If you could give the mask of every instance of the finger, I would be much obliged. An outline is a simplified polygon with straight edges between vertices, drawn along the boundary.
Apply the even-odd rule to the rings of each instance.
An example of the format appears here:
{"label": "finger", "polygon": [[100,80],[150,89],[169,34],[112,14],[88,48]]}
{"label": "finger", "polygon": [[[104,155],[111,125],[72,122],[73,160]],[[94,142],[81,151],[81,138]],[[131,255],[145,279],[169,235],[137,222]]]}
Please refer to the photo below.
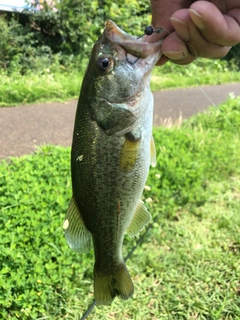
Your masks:
{"label": "finger", "polygon": [[176,32],[172,32],[169,36],[165,38],[162,44],[162,50],[163,56],[167,57],[169,60],[177,64],[182,64],[180,65],[188,64],[195,60],[198,56],[194,53],[192,54],[188,49],[187,44],[183,41],[182,40]]}
{"label": "finger", "polygon": [[174,28],[179,36],[186,44],[189,50],[193,55],[197,55],[197,57],[216,58],[220,58],[226,55],[230,48],[208,41],[202,34],[198,27],[194,23],[191,18],[188,10],[182,9],[175,13],[171,18],[171,22]]}
{"label": "finger", "polygon": [[211,2],[203,1],[197,1],[190,6],[189,13],[191,19],[200,31],[203,37],[207,40],[216,44],[224,46],[232,46],[240,42],[240,4],[238,3],[239,8],[228,10],[228,8],[222,9],[223,13],[213,4]]}
{"label": "finger", "polygon": [[162,32],[158,35],[154,34],[153,35],[149,37],[148,41],[151,42],[156,42],[160,39],[162,39],[166,37],[170,32],[174,31],[171,23],[170,20],[171,15],[175,12],[183,7],[188,8],[189,8],[192,2],[191,0],[167,0],[169,1],[163,0],[150,0],[151,4],[152,17],[152,21],[151,23],[154,29],[163,28]]}
{"label": "finger", "polygon": [[[174,12],[178,10],[182,7],[182,2],[184,1],[180,1],[168,0],[169,1],[163,0],[151,0],[152,22],[152,26],[155,28],[163,27],[169,31],[169,32],[173,31],[173,29],[169,19]],[[190,0],[188,6],[189,7],[191,3],[191,1]],[[165,37],[167,34],[166,32]]]}
{"label": "finger", "polygon": [[166,56],[162,55],[161,57],[156,64],[156,66],[162,66],[163,65],[169,60]]}

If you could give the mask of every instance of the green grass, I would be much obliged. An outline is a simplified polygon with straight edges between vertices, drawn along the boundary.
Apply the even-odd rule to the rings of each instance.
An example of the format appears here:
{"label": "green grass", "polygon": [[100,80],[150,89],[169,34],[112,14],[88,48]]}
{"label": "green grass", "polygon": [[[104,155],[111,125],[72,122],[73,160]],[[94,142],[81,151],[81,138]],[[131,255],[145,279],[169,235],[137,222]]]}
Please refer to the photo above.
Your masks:
{"label": "green grass", "polygon": [[77,72],[68,73],[64,72],[62,73],[59,72],[55,73],[50,73],[38,74],[30,73],[24,76],[18,74],[14,74],[10,77],[6,75],[1,75],[0,82],[0,106],[12,106],[24,104],[51,101],[65,101],[71,99],[77,99],[79,94],[83,75]]}
{"label": "green grass", "polygon": [[214,60],[199,58],[192,64],[183,66],[179,65],[175,65],[169,62],[163,66],[154,68],[151,83],[151,87],[153,91],[172,88],[183,88],[191,86],[204,85],[214,85],[227,83],[240,82],[240,76],[236,66],[229,66],[226,61],[222,60]]}
{"label": "green grass", "polygon": [[[163,128],[154,129],[155,142],[157,147],[157,166],[151,169],[143,197],[155,219],[144,240],[127,262],[135,287],[134,297],[124,302],[117,298],[110,307],[95,307],[88,319],[100,320],[121,319],[207,319],[239,319],[240,311],[240,266],[239,262],[240,248],[240,138],[239,134],[240,118],[240,99],[231,98],[221,106],[221,111],[212,108],[207,112],[191,118],[179,127]],[[93,300],[93,251],[85,255],[78,255],[69,249],[63,235],[62,224],[71,194],[70,169],[70,149],[54,146],[43,146],[35,154],[3,161],[0,164],[0,263],[0,319],[79,319]],[[130,251],[136,241],[126,237],[124,247],[124,255]],[[220,112],[224,113],[231,123],[226,121]]]}
{"label": "green grass", "polygon": [[[70,99],[77,98],[79,94],[82,79],[87,63],[86,61],[82,63],[81,70],[76,71],[73,67],[65,68],[61,70],[60,66],[54,66],[49,69],[44,69],[39,72],[29,72],[24,76],[14,73],[8,77],[5,73],[0,74],[0,106],[12,106],[21,104],[42,102],[49,101],[64,101]],[[173,88],[190,86],[205,85],[210,85],[237,82],[240,82],[240,77],[235,66],[229,66],[226,61],[199,59],[195,62],[187,66],[180,66],[169,63],[161,67],[156,67],[153,72],[151,87],[153,91]]]}

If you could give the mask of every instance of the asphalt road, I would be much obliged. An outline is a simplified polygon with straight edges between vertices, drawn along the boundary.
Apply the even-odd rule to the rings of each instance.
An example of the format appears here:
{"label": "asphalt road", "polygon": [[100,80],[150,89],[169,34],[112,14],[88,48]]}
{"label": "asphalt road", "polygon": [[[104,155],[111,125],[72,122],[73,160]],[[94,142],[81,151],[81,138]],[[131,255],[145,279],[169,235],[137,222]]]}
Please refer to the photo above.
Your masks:
{"label": "asphalt road", "polygon": [[[25,105],[14,107],[0,108],[0,126],[1,130],[0,139],[0,159],[12,156],[19,156],[32,153],[37,146],[44,144],[52,144],[66,146],[70,146],[71,144],[75,113],[77,104],[77,100],[73,100],[65,103],[41,103],[33,105]],[[217,105],[227,99],[229,93],[234,93],[235,97],[240,95],[240,83],[213,86],[206,86],[193,88],[160,91],[154,93],[154,99],[155,103],[154,110],[154,126],[161,125],[164,119],[171,118],[174,122],[180,115],[184,119],[203,111],[212,104],[206,95]],[[205,94],[201,91],[204,90]]]}

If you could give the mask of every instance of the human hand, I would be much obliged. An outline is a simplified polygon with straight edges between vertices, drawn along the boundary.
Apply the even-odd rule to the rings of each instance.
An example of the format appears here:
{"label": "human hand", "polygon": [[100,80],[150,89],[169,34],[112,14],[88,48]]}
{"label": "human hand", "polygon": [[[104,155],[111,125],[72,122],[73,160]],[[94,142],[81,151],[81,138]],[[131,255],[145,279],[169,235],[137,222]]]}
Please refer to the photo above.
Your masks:
{"label": "human hand", "polygon": [[148,38],[148,42],[154,42],[165,37],[162,46],[162,50],[163,54],[157,65],[162,65],[169,60],[178,64],[188,64],[198,57],[213,58],[220,58],[226,55],[232,46],[240,42],[240,0],[225,0],[201,1],[179,0],[151,0],[152,12],[152,25],[154,29],[163,28],[160,34],[154,34]]}

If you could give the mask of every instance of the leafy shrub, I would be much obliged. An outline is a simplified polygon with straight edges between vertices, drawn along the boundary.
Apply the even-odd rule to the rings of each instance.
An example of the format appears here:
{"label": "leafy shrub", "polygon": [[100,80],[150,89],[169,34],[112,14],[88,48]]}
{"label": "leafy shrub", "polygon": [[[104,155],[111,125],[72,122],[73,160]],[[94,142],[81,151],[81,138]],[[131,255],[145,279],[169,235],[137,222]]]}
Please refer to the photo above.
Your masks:
{"label": "leafy shrub", "polygon": [[239,71],[240,67],[240,58],[239,60],[240,54],[240,43],[236,45],[237,46],[232,47],[228,54],[223,58],[228,61],[231,66],[231,63],[233,63],[233,66],[237,67]]}
{"label": "leafy shrub", "polygon": [[54,60],[51,48],[50,47],[40,43],[35,37],[35,33],[28,32],[28,27],[22,25],[14,19],[7,20],[2,16],[0,19],[1,35],[0,40],[0,66],[6,70],[10,73],[16,71],[21,74],[25,74],[30,71],[42,70],[49,67]]}
{"label": "leafy shrub", "polygon": [[202,75],[202,73],[209,74],[210,74],[214,71],[215,72],[226,72],[231,70],[229,65],[228,65],[227,61],[221,60],[216,60],[203,58],[199,58],[193,63],[188,65],[184,65],[184,66],[171,63],[167,63],[162,66],[160,67],[162,68],[155,68],[155,70],[153,71],[163,74],[168,74],[173,73],[177,74],[181,76],[195,76]]}
{"label": "leafy shrub", "polygon": [[48,68],[51,63],[57,60],[52,56],[57,54],[57,59],[59,63],[69,67],[69,56],[75,58],[71,58],[71,65],[79,66],[79,62],[89,56],[93,43],[97,40],[101,33],[106,19],[112,19],[127,32],[137,35],[142,34],[146,25],[150,23],[150,5],[144,1],[130,1],[122,0],[115,3],[109,0],[103,1],[92,1],[84,0],[80,2],[73,0],[63,0],[56,4],[57,11],[52,10],[45,2],[44,6],[44,10],[36,11],[26,11],[20,14],[6,14],[4,18],[0,17],[0,48],[4,49],[2,57],[0,54],[0,67],[12,67],[9,71],[18,70],[22,74],[26,73],[28,68],[31,70]]}
{"label": "leafy shrub", "polygon": [[21,26],[17,22],[13,20],[9,22],[9,25],[7,22],[2,15],[1,17],[0,15],[0,28],[1,32],[0,41],[0,67],[6,70],[10,62],[14,57],[19,52],[20,48],[18,48],[18,38],[17,33],[21,30]]}
{"label": "leafy shrub", "polygon": [[[99,37],[103,29],[106,19],[112,19],[124,30],[129,33],[137,36],[142,35],[145,27],[150,24],[151,16],[149,2],[142,0],[138,1],[134,0],[129,1],[121,0],[115,2],[108,0],[94,1],[82,0],[81,2],[74,0],[62,0],[56,3],[56,11],[48,6],[46,2],[42,3],[43,10],[30,12],[26,11],[22,13],[9,13],[5,14],[5,18],[0,15],[0,68],[3,68],[9,72],[17,71],[24,75],[29,69],[34,71],[48,68],[52,63],[57,61],[58,63],[67,67],[73,66],[78,67],[82,66],[80,62],[88,57],[93,44]],[[239,68],[239,44],[231,49],[229,53],[225,58],[233,69]],[[215,67],[219,67],[219,62]],[[29,3],[34,6],[30,0]],[[57,58],[53,57],[57,54]]]}

